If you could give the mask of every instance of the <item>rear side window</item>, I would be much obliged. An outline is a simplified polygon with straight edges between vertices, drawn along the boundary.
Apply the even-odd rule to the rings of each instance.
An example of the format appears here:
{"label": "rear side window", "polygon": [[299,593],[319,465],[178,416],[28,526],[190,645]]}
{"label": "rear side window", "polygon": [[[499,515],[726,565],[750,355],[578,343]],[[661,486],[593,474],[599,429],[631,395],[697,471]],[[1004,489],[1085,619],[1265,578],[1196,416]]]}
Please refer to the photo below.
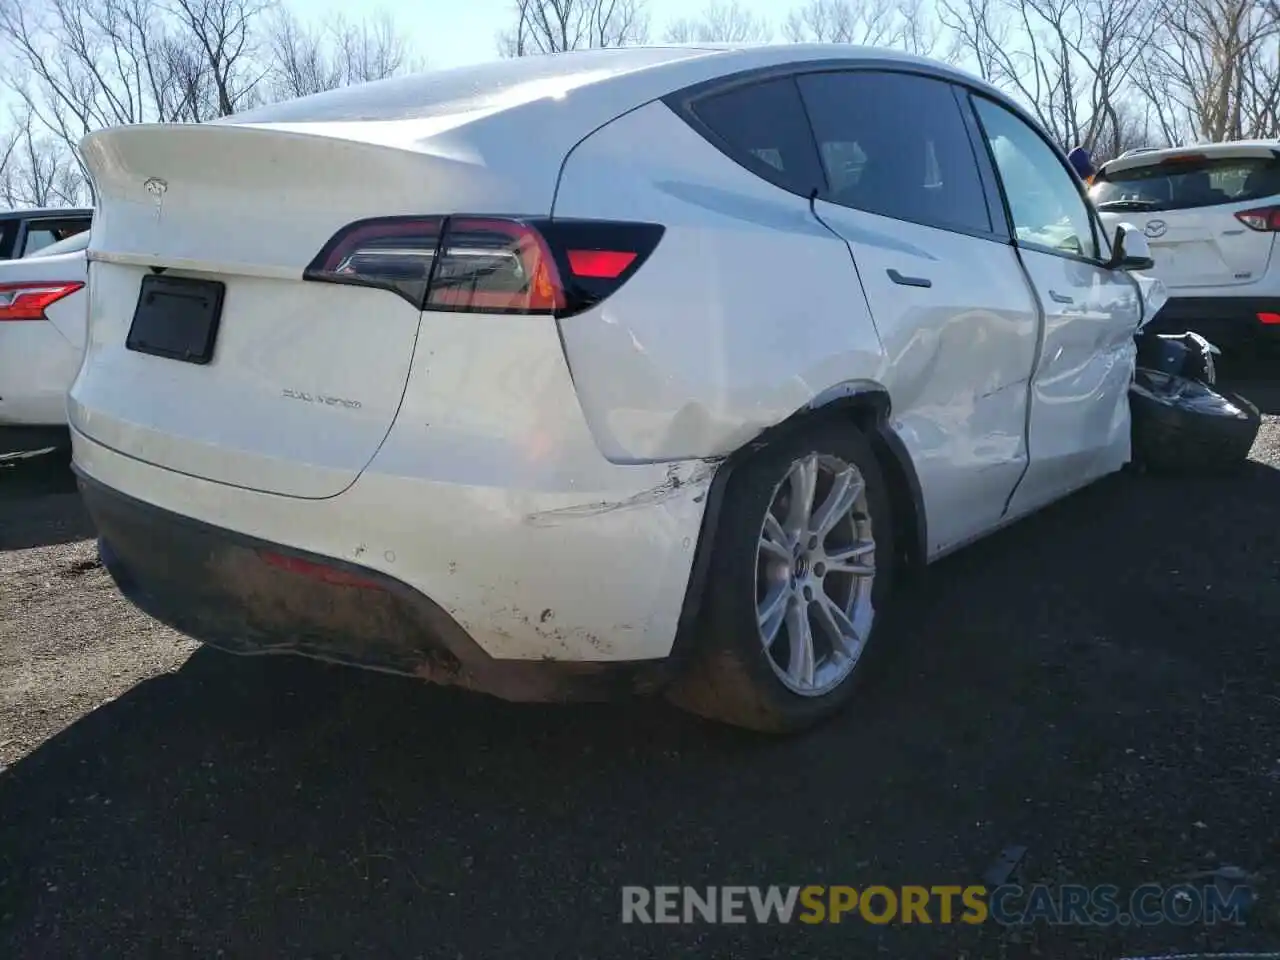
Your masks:
{"label": "rear side window", "polygon": [[25,256],[31,258],[36,258],[59,255],[72,252],[79,252],[87,249],[91,235],[89,230],[84,230],[65,239],[48,244],[34,250],[28,243],[28,251]]}
{"label": "rear side window", "polygon": [[812,124],[829,185],[825,200],[888,217],[964,232],[990,233],[992,226],[972,145],[952,89],[943,82],[911,74],[854,71],[805,75],[797,79]]}
{"label": "rear side window", "polygon": [[786,77],[761,82],[702,97],[693,104],[693,115],[721,142],[716,145],[749,170],[787,190],[806,196],[822,186],[822,175],[802,102],[794,78]]}
{"label": "rear side window", "polygon": [[1280,160],[1264,157],[1231,157],[1217,158],[1200,157],[1173,160],[1102,174],[1089,193],[1097,209],[1176,210],[1259,200],[1280,194]]}

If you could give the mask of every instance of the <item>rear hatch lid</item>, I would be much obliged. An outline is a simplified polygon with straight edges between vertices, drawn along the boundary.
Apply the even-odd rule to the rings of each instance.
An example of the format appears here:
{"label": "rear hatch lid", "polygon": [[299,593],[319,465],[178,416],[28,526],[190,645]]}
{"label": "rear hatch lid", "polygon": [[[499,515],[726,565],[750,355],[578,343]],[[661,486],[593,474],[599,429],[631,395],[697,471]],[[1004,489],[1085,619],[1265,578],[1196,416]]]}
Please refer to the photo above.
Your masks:
{"label": "rear hatch lid", "polygon": [[1104,224],[1113,229],[1119,222],[1131,222],[1146,234],[1156,266],[1152,272],[1174,291],[1181,288],[1244,286],[1258,281],[1267,273],[1276,233],[1252,228],[1236,215],[1280,200],[1280,151],[1269,145],[1233,144],[1227,149],[1156,151],[1119,159],[1103,167],[1089,192]]}
{"label": "rear hatch lid", "polygon": [[[323,499],[349,487],[376,452],[394,420],[412,361],[420,315],[416,306],[386,290],[305,283],[303,270],[339,228],[353,221],[406,208],[412,194],[429,206],[458,174],[457,164],[403,150],[320,135],[230,125],[128,126],[91,135],[82,146],[100,202],[89,252],[89,330],[86,358],[70,396],[71,425],[94,440],[145,462],[214,481],[293,496]],[[176,330],[187,331],[176,355]]]}

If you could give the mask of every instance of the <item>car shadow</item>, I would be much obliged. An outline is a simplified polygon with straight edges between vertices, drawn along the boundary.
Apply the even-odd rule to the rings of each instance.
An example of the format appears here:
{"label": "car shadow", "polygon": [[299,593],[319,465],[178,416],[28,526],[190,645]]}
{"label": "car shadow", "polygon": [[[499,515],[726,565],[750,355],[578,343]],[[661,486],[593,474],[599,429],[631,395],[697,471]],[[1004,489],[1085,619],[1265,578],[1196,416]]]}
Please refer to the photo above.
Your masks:
{"label": "car shadow", "polygon": [[14,550],[58,545],[86,539],[95,536],[93,525],[81,502],[67,452],[59,451],[28,458],[0,460],[0,550]]}
{"label": "car shadow", "polygon": [[[971,883],[1007,844],[1026,844],[1048,874],[1123,885],[1159,880],[1211,850],[1251,868],[1280,847],[1280,804],[1266,775],[1280,731],[1272,700],[1280,623],[1280,471],[1253,463],[1233,480],[1163,481],[1126,474],[1109,479],[937,565],[898,605],[854,705],[835,721],[796,739],[766,739],[686,717],[657,702],[563,706],[516,705],[391,677],[290,658],[239,658],[201,649],[178,671],[144,682],[87,715],[0,776],[0,921],[12,931],[14,955],[195,952],[465,956],[569,956],[575,943],[611,943],[592,956],[712,955],[706,944],[721,944],[737,955],[957,955],[946,937],[980,942],[975,956],[1012,956],[999,929],[847,925],[816,930],[724,926],[622,927],[619,891],[626,884]],[[1185,931],[1165,927],[1122,932],[1036,927],[1017,942],[1060,957],[1120,955],[1115,946],[1185,944]],[[1219,943],[1239,946],[1253,934],[1225,930]]]}

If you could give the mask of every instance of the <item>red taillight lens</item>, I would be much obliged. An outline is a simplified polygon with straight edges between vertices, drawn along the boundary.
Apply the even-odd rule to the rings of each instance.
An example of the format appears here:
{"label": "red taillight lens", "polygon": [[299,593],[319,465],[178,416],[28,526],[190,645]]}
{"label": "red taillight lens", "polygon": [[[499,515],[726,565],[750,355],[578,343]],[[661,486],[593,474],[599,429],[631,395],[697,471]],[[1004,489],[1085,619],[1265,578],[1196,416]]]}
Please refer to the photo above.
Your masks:
{"label": "red taillight lens", "polygon": [[1270,325],[1280,325],[1280,313],[1270,312],[1260,312],[1256,315],[1260,323]]}
{"label": "red taillight lens", "polygon": [[454,216],[394,218],[357,222],[340,231],[319,254],[304,274],[307,279],[390,288],[421,308],[437,311],[566,316],[587,308],[613,293],[643,264],[665,231],[660,225],[597,221]]}
{"label": "red taillight lens", "polygon": [[1280,231],[1280,207],[1265,207],[1236,212],[1235,217],[1247,226],[1256,231],[1269,232]]}
{"label": "red taillight lens", "polygon": [[637,254],[633,251],[589,250],[568,250],[567,257],[571,271],[577,277],[596,279],[615,279],[623,273],[636,258]]}
{"label": "red taillight lens", "polygon": [[43,320],[48,306],[83,288],[83,282],[52,283],[48,282],[0,284],[0,322],[9,321]]}

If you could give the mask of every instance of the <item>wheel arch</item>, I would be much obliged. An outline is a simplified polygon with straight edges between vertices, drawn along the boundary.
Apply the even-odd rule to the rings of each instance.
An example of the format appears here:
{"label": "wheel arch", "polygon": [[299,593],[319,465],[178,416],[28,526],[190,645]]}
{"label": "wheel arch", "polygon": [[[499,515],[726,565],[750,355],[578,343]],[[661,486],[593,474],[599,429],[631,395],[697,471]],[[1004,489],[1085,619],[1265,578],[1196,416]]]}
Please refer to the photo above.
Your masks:
{"label": "wheel arch", "polygon": [[728,484],[736,469],[779,439],[834,420],[861,431],[870,444],[885,478],[893,520],[899,575],[907,578],[923,569],[927,561],[927,517],[919,478],[908,450],[890,424],[892,405],[888,389],[872,381],[849,381],[820,392],[810,402],[786,418],[760,432],[720,462],[706,496],[706,506],[676,636],[670,658],[677,670],[696,642],[697,625],[701,615],[712,551]]}

